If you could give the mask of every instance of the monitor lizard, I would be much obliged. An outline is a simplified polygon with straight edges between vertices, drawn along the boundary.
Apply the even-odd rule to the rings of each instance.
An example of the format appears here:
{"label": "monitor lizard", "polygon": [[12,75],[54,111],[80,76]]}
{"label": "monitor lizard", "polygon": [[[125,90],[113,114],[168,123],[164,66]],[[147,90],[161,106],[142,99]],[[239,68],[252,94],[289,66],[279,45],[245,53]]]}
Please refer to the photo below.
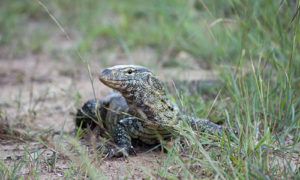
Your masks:
{"label": "monitor lizard", "polygon": [[[178,106],[169,99],[162,83],[150,70],[144,67],[135,65],[118,65],[103,70],[99,75],[99,80],[105,85],[113,89],[115,91],[104,99],[93,99],[86,102],[81,109],[78,110],[76,118],[76,126],[85,128],[89,125],[92,129],[99,124],[111,134],[117,147],[110,149],[109,156],[126,156],[130,153],[136,154],[131,142],[132,139],[138,139],[147,144],[152,144],[159,143],[159,139],[166,139],[170,137],[174,134],[174,126],[181,126],[184,119],[189,123],[194,130],[207,131],[211,133],[218,134],[222,132],[227,128],[207,120],[186,115],[178,107]],[[100,123],[97,123],[98,119],[100,119]]]}

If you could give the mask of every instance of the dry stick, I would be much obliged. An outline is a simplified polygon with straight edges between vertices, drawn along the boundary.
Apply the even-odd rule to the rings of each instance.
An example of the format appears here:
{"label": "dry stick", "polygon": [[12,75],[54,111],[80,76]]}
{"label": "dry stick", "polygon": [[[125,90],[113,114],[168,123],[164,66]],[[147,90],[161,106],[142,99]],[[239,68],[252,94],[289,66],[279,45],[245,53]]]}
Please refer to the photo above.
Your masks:
{"label": "dry stick", "polygon": [[210,15],[212,18],[215,18],[211,11],[209,9],[203,1],[204,0],[199,0],[200,2],[206,10]]}
{"label": "dry stick", "polygon": [[[65,30],[62,26],[54,16],[49,10],[46,5],[39,0],[37,0],[38,2],[45,10],[50,17],[55,23],[58,27],[63,33],[67,39],[67,40],[71,41],[71,39],[67,32]],[[94,86],[93,79],[90,68],[88,61],[88,60],[83,59],[79,51],[77,50],[75,50],[77,55],[82,62],[86,65],[88,72],[93,91],[94,97],[96,100],[96,95]],[[104,126],[102,122],[95,121],[94,119],[92,119],[95,123],[99,125],[99,127],[103,130],[101,127],[105,127]],[[115,144],[108,142],[108,144],[115,146],[116,146]],[[105,129],[104,133],[107,135],[109,134]],[[100,123],[102,124],[99,124]]]}
{"label": "dry stick", "polygon": [[[214,15],[212,13],[203,1],[204,0],[199,0],[200,2],[203,6],[213,19],[215,19]],[[207,28],[210,34],[216,43],[218,43],[216,38],[213,34],[210,29],[210,25],[205,21],[204,20],[206,27],[207,25]]]}
{"label": "dry stick", "polygon": [[[67,32],[65,30],[62,26],[54,16],[49,10],[46,5],[39,0],[37,0],[38,2],[45,10],[50,17],[55,23],[63,33],[67,39],[67,40],[71,41],[71,39]],[[85,63],[86,66],[88,71],[90,80],[91,82],[92,87],[94,96],[96,99],[96,95],[94,87],[93,78],[91,73],[90,68],[88,61],[88,60],[83,59],[81,55],[78,50],[75,50],[78,56],[83,63]]]}
{"label": "dry stick", "polygon": [[179,95],[179,92],[177,87],[176,86],[175,82],[172,80],[172,84],[174,88],[178,98],[181,104],[181,105],[184,109],[185,112],[185,107],[182,99]]}
{"label": "dry stick", "polygon": [[[35,77],[36,71],[36,70],[40,61],[39,59],[39,57],[34,65],[33,69],[30,76],[29,83],[30,81],[29,88],[30,89],[29,96],[29,107],[28,111],[30,108],[30,112],[31,111],[35,108],[33,104],[33,98],[34,94],[33,90],[34,88],[34,84],[33,82]],[[30,119],[31,121],[33,120],[31,119]]]}
{"label": "dry stick", "polygon": [[[46,5],[39,0],[37,0],[38,2],[45,10],[50,17],[55,23],[58,27],[63,33],[67,39],[67,40],[71,41],[71,39],[67,32],[65,30],[62,26],[54,16],[49,10]],[[94,86],[92,74],[90,68],[88,61],[88,60],[83,59],[79,51],[77,50],[75,50],[77,55],[78,55],[79,59],[86,65],[88,71],[89,77],[92,87],[94,98],[97,99]],[[101,123],[100,127],[104,127],[103,123],[102,122],[98,122]]]}
{"label": "dry stick", "polygon": [[211,112],[213,107],[214,107],[219,96],[222,90],[221,88],[218,93],[213,102],[213,103],[210,108],[205,118],[206,119],[207,119]]}

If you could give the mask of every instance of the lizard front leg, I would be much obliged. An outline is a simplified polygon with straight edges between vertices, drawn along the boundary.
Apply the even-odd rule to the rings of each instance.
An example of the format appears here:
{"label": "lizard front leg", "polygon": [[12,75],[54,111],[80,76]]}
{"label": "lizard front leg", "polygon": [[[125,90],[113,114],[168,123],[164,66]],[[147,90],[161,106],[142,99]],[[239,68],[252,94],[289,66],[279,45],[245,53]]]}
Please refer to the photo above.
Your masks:
{"label": "lizard front leg", "polygon": [[116,124],[114,132],[114,141],[117,146],[116,148],[111,149],[109,153],[109,157],[113,157],[114,156],[119,157],[124,156],[122,157],[126,157],[131,153],[135,154],[136,156],[136,152],[133,147],[131,143],[131,137],[129,131],[129,129],[133,122],[135,122],[139,119],[135,117],[129,117],[121,120]]}

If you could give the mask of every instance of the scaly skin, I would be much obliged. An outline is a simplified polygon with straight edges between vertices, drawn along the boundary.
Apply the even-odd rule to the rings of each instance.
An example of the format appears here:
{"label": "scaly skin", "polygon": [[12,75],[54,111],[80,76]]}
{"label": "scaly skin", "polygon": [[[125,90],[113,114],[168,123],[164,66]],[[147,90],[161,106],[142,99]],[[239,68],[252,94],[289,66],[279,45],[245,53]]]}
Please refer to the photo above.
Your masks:
{"label": "scaly skin", "polygon": [[78,111],[76,121],[76,125],[79,126],[82,120],[85,122],[84,127],[88,124],[93,127],[95,126],[90,119],[96,117],[95,114],[99,113],[105,127],[112,135],[117,146],[117,148],[112,149],[110,152],[110,156],[116,155],[114,156],[127,155],[131,152],[135,153],[135,152],[131,144],[131,139],[138,139],[147,144],[154,144],[159,142],[158,137],[166,139],[173,135],[171,132],[174,125],[179,125],[181,120],[185,119],[189,122],[194,130],[205,130],[212,133],[219,133],[225,129],[223,126],[220,126],[210,121],[185,115],[179,109],[167,96],[162,84],[154,75],[151,71],[144,67],[133,65],[119,65],[104,70],[100,73],[99,78],[100,81],[107,86],[117,91],[104,100],[91,100],[86,103],[81,110]]}

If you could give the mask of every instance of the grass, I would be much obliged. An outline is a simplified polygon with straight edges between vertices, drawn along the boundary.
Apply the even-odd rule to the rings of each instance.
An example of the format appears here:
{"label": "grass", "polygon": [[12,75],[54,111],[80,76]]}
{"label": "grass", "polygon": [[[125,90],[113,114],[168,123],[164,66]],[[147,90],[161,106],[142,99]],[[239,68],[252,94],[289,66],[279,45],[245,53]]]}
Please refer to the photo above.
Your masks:
{"label": "grass", "polygon": [[[256,0],[250,1],[234,0],[204,1],[156,0],[141,2],[136,0],[128,1],[106,1],[54,0],[45,2],[45,4],[72,36],[79,32],[80,36],[74,38],[75,42],[74,51],[79,52],[84,60],[104,53],[114,51],[118,46],[123,52],[130,63],[140,62],[132,58],[133,52],[139,48],[149,48],[153,50],[157,64],[153,69],[160,67],[178,66],[178,53],[184,52],[190,55],[196,63],[209,69],[217,69],[220,75],[218,79],[222,82],[219,95],[204,101],[200,94],[189,97],[178,95],[185,108],[200,117],[208,117],[214,121],[225,119],[226,124],[237,130],[239,134],[234,141],[225,136],[219,138],[208,135],[200,135],[189,130],[178,129],[184,142],[170,148],[158,171],[152,173],[168,179],[188,178],[251,179],[299,179],[300,173],[300,167],[291,156],[299,156],[300,126],[300,56],[299,49],[300,35],[299,2],[287,0],[273,2]],[[36,1],[6,1],[1,2],[0,11],[0,45],[6,47],[14,47],[19,54],[29,51],[36,53],[48,53],[48,49],[42,45],[50,36],[39,28],[25,39],[21,26],[28,21],[48,22],[55,26],[43,9]],[[94,179],[104,174],[91,165],[85,151],[70,139],[71,144],[78,149],[83,166],[74,163],[64,177],[70,177],[83,173]],[[1,162],[0,174],[10,179],[18,178],[20,167],[32,162],[33,174],[38,177],[38,165],[34,159],[26,161],[25,154],[21,161],[10,167]],[[101,56],[100,63],[106,64],[105,58]]]}

